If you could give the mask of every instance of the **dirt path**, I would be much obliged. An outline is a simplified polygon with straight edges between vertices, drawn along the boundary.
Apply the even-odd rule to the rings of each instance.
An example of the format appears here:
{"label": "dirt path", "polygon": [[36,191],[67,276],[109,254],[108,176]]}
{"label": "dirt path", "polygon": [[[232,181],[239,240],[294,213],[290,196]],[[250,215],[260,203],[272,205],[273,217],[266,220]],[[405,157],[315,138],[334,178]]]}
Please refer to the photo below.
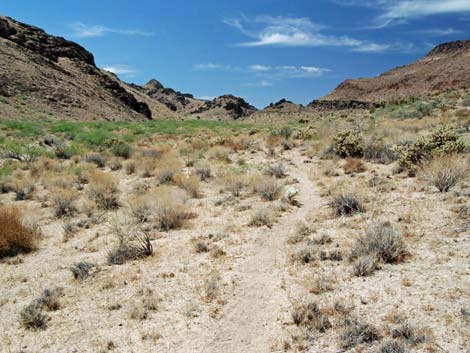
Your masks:
{"label": "dirt path", "polygon": [[286,292],[282,287],[282,280],[288,275],[286,271],[286,254],[284,250],[287,237],[293,232],[297,223],[305,218],[309,213],[313,212],[318,204],[319,196],[308,177],[308,172],[313,164],[304,164],[301,156],[295,155],[292,159],[296,165],[289,168],[289,176],[296,179],[300,182],[293,186],[300,191],[296,198],[302,204],[300,208],[295,207],[281,217],[271,229],[254,230],[254,236],[242,247],[244,256],[234,268],[235,272],[239,274],[239,280],[233,296],[224,309],[225,315],[218,323],[219,328],[215,336],[203,352],[224,352],[228,353],[243,352],[271,352],[274,344],[282,338],[283,333],[282,325],[289,320],[290,303]]}

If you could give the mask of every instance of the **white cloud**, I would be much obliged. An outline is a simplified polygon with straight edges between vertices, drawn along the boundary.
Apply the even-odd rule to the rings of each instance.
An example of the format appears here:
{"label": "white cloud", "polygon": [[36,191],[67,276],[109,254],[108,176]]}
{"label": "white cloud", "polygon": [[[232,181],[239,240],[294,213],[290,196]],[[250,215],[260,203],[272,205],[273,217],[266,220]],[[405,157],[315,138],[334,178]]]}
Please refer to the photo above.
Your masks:
{"label": "white cloud", "polygon": [[102,68],[104,70],[108,71],[117,75],[123,75],[131,77],[135,75],[137,71],[133,67],[126,65],[116,64],[118,65],[109,65]]}
{"label": "white cloud", "polygon": [[449,28],[445,29],[432,29],[419,31],[422,33],[429,36],[434,37],[441,37],[455,35],[461,35],[465,33],[464,31],[453,29],[455,28]]}
{"label": "white cloud", "polygon": [[361,52],[376,52],[399,51],[403,49],[394,45],[374,43],[374,42],[356,39],[346,36],[337,36],[324,34],[325,27],[313,22],[307,18],[261,16],[250,18],[243,15],[238,18],[225,19],[223,22],[236,29],[246,36],[253,40],[237,44],[238,46],[247,47],[277,46],[284,47],[315,47],[326,46],[347,47],[354,51]]}
{"label": "white cloud", "polygon": [[202,64],[197,64],[193,65],[193,70],[198,71],[228,71],[233,69],[233,67],[229,65],[225,65],[212,63],[204,63]]}
{"label": "white cloud", "polygon": [[374,20],[376,28],[382,28],[392,24],[401,23],[405,22],[410,19],[423,17],[442,14],[460,14],[470,12],[470,0],[379,0],[375,1],[347,0],[332,0],[340,5],[351,6],[356,6],[376,8],[383,13]]}
{"label": "white cloud", "polygon": [[101,37],[109,33],[134,36],[153,36],[154,33],[142,31],[137,29],[130,29],[132,30],[110,28],[105,26],[99,25],[86,25],[80,22],[75,22],[70,25],[74,32],[70,36],[78,38],[82,38]]}
{"label": "white cloud", "polygon": [[257,65],[252,65],[248,67],[253,71],[258,72],[263,72],[270,71],[272,68],[269,66],[261,65],[255,64]]}
{"label": "white cloud", "polygon": [[407,0],[408,1],[387,1],[384,7],[385,11],[377,20],[379,25],[386,26],[396,21],[402,21],[407,19],[423,17],[432,15],[443,14],[470,12],[470,0],[415,0],[411,1]]}

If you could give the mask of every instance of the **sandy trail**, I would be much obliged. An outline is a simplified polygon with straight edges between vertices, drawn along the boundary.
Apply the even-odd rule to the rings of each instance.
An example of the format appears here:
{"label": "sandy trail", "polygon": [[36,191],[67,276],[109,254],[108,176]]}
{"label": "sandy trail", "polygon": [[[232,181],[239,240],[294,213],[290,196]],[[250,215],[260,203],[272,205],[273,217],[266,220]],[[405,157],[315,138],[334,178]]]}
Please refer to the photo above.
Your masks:
{"label": "sandy trail", "polygon": [[289,176],[300,181],[294,186],[299,192],[296,198],[302,206],[300,208],[294,207],[280,218],[270,229],[253,230],[254,236],[242,247],[244,256],[234,268],[234,272],[238,273],[239,280],[233,295],[224,309],[225,315],[218,323],[219,329],[207,346],[204,352],[273,352],[273,345],[283,337],[283,324],[289,321],[289,311],[290,303],[287,293],[282,287],[283,279],[288,276],[286,262],[285,242],[299,221],[304,220],[308,214],[314,212],[320,198],[308,176],[308,172],[312,169],[312,164],[305,164],[302,157],[295,155],[292,159],[295,165],[289,167]]}

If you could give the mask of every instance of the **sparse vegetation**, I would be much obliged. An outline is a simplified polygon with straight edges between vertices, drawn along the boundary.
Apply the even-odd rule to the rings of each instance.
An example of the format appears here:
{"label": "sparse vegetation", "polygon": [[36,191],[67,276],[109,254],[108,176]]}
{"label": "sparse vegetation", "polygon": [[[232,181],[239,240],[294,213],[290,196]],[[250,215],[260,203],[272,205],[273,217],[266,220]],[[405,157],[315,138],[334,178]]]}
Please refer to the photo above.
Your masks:
{"label": "sparse vegetation", "polygon": [[337,216],[348,216],[356,213],[360,213],[365,211],[365,209],[358,197],[352,194],[340,194],[333,199],[330,203],[330,207],[332,207],[334,211]]}
{"label": "sparse vegetation", "polygon": [[441,192],[447,192],[467,176],[470,171],[465,162],[456,156],[451,156],[438,156],[423,166],[423,171],[426,179]]}

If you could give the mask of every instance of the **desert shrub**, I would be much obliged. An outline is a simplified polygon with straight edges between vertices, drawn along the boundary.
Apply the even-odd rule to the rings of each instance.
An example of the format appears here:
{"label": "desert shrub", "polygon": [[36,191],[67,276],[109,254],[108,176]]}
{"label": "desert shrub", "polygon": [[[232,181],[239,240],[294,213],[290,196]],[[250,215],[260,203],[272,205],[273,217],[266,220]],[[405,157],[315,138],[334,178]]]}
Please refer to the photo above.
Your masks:
{"label": "desert shrub", "polygon": [[119,225],[115,225],[111,228],[118,239],[118,243],[112,250],[108,252],[107,259],[108,264],[120,265],[128,261],[134,260],[153,255],[153,247],[151,243],[149,233],[141,230],[131,229],[128,226],[124,227]]}
{"label": "desert shrub", "polygon": [[15,256],[21,253],[29,253],[35,249],[38,236],[38,230],[34,227],[27,225],[23,222],[22,215],[19,209],[17,208],[5,206],[0,206],[0,258]]}
{"label": "desert shrub", "polygon": [[273,130],[270,134],[270,136],[275,137],[281,137],[287,140],[292,136],[293,132],[292,128],[290,127],[285,126],[277,130]]}
{"label": "desert shrub", "polygon": [[35,303],[31,303],[22,309],[20,313],[20,322],[23,327],[27,329],[34,330],[42,330],[47,327],[47,323],[48,317],[42,311],[41,307]]}
{"label": "desert shrub", "polygon": [[380,353],[406,353],[404,345],[400,342],[394,340],[390,340],[381,345],[379,352]]}
{"label": "desert shrub", "polygon": [[113,171],[117,171],[122,169],[122,163],[119,159],[115,158],[114,159],[113,158],[109,164],[110,169]]}
{"label": "desert shrub", "polygon": [[162,152],[159,151],[155,149],[142,149],[141,148],[140,153],[142,157],[155,160],[160,158],[162,156]]}
{"label": "desert shrub", "polygon": [[273,220],[273,216],[271,212],[268,209],[264,208],[258,208],[252,215],[248,225],[251,226],[255,226],[259,227],[264,226],[269,226],[271,225]]}
{"label": "desert shrub", "polygon": [[241,192],[245,186],[245,182],[242,175],[227,174],[223,179],[223,182],[224,188],[234,196],[236,197],[240,196]]}
{"label": "desert shrub", "polygon": [[314,262],[316,259],[316,251],[314,247],[310,246],[309,246],[299,250],[291,255],[291,260],[294,262],[302,264],[308,264]]}
{"label": "desert shrub", "polygon": [[59,309],[60,307],[59,297],[63,295],[63,289],[59,287],[51,289],[47,289],[49,288],[44,289],[40,296],[35,300],[35,304],[39,307],[48,311],[55,311]]}
{"label": "desert shrub", "polygon": [[341,157],[362,157],[364,146],[363,137],[356,131],[349,130],[336,134],[333,139],[335,152]]}
{"label": "desert shrub", "polygon": [[125,164],[125,170],[126,174],[130,175],[135,173],[136,169],[136,163],[134,161],[130,161]]}
{"label": "desert shrub", "polygon": [[96,265],[88,262],[80,262],[73,264],[70,268],[70,270],[75,280],[84,281],[84,280],[92,275],[94,270],[96,269]]}
{"label": "desert shrub", "polygon": [[393,338],[400,338],[404,340],[409,344],[413,346],[427,342],[429,339],[430,334],[424,329],[416,326],[410,322],[406,322],[398,327],[392,328],[391,333]]}
{"label": "desert shrub", "polygon": [[114,156],[119,157],[126,159],[130,158],[132,154],[132,147],[126,143],[122,142],[121,142],[114,144],[111,148],[111,152]]}
{"label": "desert shrub", "polygon": [[456,156],[437,156],[423,166],[423,171],[425,178],[441,192],[447,192],[461,180],[467,176],[469,171],[467,166]]}
{"label": "desert shrub", "polygon": [[332,326],[327,314],[322,310],[319,307],[315,302],[309,302],[309,303],[295,306],[292,312],[292,318],[294,322],[297,326],[301,326],[317,330],[320,332],[324,332],[332,327]]}
{"label": "desert shrub", "polygon": [[364,277],[369,275],[376,271],[376,270],[378,266],[378,261],[376,257],[375,256],[363,255],[365,256],[360,256],[355,262],[353,267],[353,271],[354,275],[360,277]]}
{"label": "desert shrub", "polygon": [[69,214],[73,213],[76,209],[75,204],[75,200],[77,197],[77,193],[72,190],[58,189],[52,192],[51,199],[55,207],[55,215],[58,217],[62,217]]}
{"label": "desert shrub", "polygon": [[132,216],[140,223],[148,222],[150,218],[153,211],[153,201],[148,194],[142,195],[132,195],[129,199],[129,206]]}
{"label": "desert shrub", "polygon": [[154,216],[157,227],[162,231],[168,231],[172,229],[180,228],[183,224],[184,220],[188,219],[190,215],[184,204],[184,202],[179,195],[164,190],[158,193],[156,198],[156,202],[154,207]]}
{"label": "desert shrub", "polygon": [[279,183],[275,178],[269,178],[267,179],[260,179],[255,186],[255,189],[257,193],[261,195],[262,199],[268,201],[273,201],[279,198],[282,187]]}
{"label": "desert shrub", "polygon": [[291,150],[293,147],[293,143],[285,139],[282,139],[280,143],[282,148],[284,149],[282,150],[288,151],[286,150]]}
{"label": "desert shrub", "polygon": [[347,318],[345,322],[345,328],[343,332],[340,337],[343,348],[351,348],[359,344],[366,343],[371,343],[380,340],[380,336],[379,332],[377,328],[370,324],[361,322],[356,319]]}
{"label": "desert shrub", "polygon": [[356,213],[360,213],[365,211],[365,209],[358,197],[352,194],[340,194],[333,199],[330,203],[330,207],[332,207],[334,211],[337,216],[348,216]]}
{"label": "desert shrub", "polygon": [[181,164],[178,160],[171,158],[167,158],[160,161],[157,164],[155,171],[155,175],[161,184],[166,184],[174,182],[174,179],[177,173],[179,173],[181,169]]}
{"label": "desert shrub", "polygon": [[95,164],[97,166],[101,168],[105,167],[106,163],[106,158],[103,156],[99,154],[93,153],[95,154],[90,154],[86,156],[86,162]]}
{"label": "desert shrub", "polygon": [[357,173],[361,173],[365,171],[366,171],[366,167],[362,160],[350,157],[347,157],[346,160],[345,164],[343,165],[343,169],[345,173],[346,174]]}
{"label": "desert shrub", "polygon": [[212,176],[212,172],[210,166],[206,164],[202,164],[195,167],[195,174],[199,177],[201,181],[205,181],[206,180]]}
{"label": "desert shrub", "polygon": [[380,261],[386,263],[396,263],[402,261],[408,254],[407,248],[401,233],[390,224],[386,222],[387,223],[378,223],[371,226],[366,230],[365,234],[358,239],[353,247],[351,255],[351,259],[359,258],[362,256],[369,256],[375,258]]}
{"label": "desert shrub", "polygon": [[34,182],[32,179],[28,178],[23,178],[21,179],[15,180],[13,183],[13,191],[15,194],[15,199],[18,201],[28,200],[32,198],[35,188]]}
{"label": "desert shrub", "polygon": [[176,180],[176,184],[181,188],[186,191],[191,198],[197,198],[201,197],[200,185],[199,180],[200,179],[195,176],[189,176],[185,177],[181,177]]}
{"label": "desert shrub", "polygon": [[367,160],[383,164],[389,164],[398,159],[400,155],[389,145],[385,145],[382,141],[374,139],[370,139],[365,142],[364,148],[363,157]]}
{"label": "desert shrub", "polygon": [[119,207],[119,195],[118,180],[111,175],[98,172],[96,172],[91,175],[90,180],[90,184],[88,187],[88,193],[90,198],[96,202],[97,206],[103,209],[107,210],[111,209],[115,209]]}
{"label": "desert shrub", "polygon": [[265,170],[264,173],[267,175],[272,176],[278,178],[284,178],[286,175],[286,171],[284,166],[282,163],[278,163],[278,164],[268,166]]}
{"label": "desert shrub", "polygon": [[414,143],[402,149],[400,153],[399,162],[400,166],[408,170],[410,175],[415,175],[418,165],[429,159],[436,154],[443,155],[463,152],[465,148],[465,144],[462,138],[457,133],[454,127],[448,125],[435,129],[429,136],[421,137]]}
{"label": "desert shrub", "polygon": [[63,295],[63,291],[62,288],[56,288],[52,289],[46,289],[42,292],[41,296],[33,301],[28,305],[21,310],[20,315],[20,322],[23,327],[27,329],[34,330],[42,330],[46,328],[49,317],[43,313],[43,310],[52,311],[58,310],[60,307],[59,297]]}

